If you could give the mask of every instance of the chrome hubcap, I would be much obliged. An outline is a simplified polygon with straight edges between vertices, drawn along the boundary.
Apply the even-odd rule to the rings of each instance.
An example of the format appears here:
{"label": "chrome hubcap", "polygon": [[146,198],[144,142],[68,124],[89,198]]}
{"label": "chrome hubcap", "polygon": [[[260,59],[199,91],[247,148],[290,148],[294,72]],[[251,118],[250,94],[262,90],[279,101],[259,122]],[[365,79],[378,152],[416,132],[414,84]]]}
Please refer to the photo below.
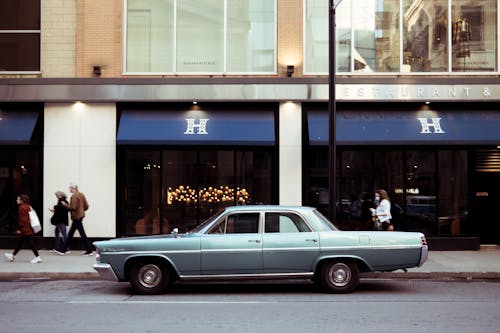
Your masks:
{"label": "chrome hubcap", "polygon": [[350,268],[346,264],[342,263],[335,263],[330,269],[329,274],[329,278],[332,284],[336,286],[341,287],[346,286],[352,278],[352,274]]}
{"label": "chrome hubcap", "polygon": [[160,282],[162,277],[162,273],[159,267],[155,265],[151,264],[149,264],[142,267],[141,268],[138,273],[139,277],[139,281],[141,285],[147,288],[153,288],[157,286]]}

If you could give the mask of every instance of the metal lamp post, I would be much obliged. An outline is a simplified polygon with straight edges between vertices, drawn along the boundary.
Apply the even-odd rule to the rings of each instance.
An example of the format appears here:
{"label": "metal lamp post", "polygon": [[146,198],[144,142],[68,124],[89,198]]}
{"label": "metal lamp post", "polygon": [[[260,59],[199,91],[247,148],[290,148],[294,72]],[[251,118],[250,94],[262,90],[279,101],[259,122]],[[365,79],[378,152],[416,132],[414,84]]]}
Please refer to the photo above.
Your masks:
{"label": "metal lamp post", "polygon": [[329,183],[329,217],[332,222],[335,222],[336,212],[336,106],[335,77],[336,73],[335,64],[335,13],[336,7],[340,4],[342,0],[329,0],[329,102],[328,106],[329,116],[329,175],[328,179]]}

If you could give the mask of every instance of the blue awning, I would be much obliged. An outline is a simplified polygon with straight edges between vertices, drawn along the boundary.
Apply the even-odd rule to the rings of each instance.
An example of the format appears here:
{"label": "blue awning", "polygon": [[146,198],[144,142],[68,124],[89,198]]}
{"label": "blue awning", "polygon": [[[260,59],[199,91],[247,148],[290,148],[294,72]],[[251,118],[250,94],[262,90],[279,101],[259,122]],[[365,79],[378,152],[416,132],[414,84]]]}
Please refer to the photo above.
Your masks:
{"label": "blue awning", "polygon": [[275,144],[275,134],[274,113],[270,111],[259,112],[237,111],[232,112],[224,111],[211,111],[193,110],[181,112],[139,111],[128,111],[122,111],[117,136],[117,143],[124,145],[157,144],[180,145],[245,145],[268,146]]}
{"label": "blue awning", "polygon": [[[427,111],[337,111],[336,124],[336,143],[342,145],[378,145],[382,144],[403,145],[425,145],[435,144],[454,145],[467,144],[496,145],[500,144],[500,111]],[[328,145],[329,124],[327,111],[309,111],[308,117],[309,145]]]}
{"label": "blue awning", "polygon": [[33,132],[40,112],[28,112],[0,111],[0,145],[29,145],[33,134]]}

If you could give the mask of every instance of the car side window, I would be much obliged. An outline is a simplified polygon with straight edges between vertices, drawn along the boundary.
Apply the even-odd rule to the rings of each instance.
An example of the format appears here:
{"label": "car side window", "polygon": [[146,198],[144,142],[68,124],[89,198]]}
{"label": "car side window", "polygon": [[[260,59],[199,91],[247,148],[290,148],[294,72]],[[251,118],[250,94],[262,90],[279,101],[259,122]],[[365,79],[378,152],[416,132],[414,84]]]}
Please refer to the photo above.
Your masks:
{"label": "car side window", "polygon": [[209,234],[226,234],[249,233],[258,233],[259,221],[259,213],[239,213],[237,214],[231,214],[227,216],[216,224],[209,232]]}
{"label": "car side window", "polygon": [[291,213],[266,213],[265,218],[265,233],[288,233],[307,232],[311,231],[303,219],[299,216],[295,214]]}

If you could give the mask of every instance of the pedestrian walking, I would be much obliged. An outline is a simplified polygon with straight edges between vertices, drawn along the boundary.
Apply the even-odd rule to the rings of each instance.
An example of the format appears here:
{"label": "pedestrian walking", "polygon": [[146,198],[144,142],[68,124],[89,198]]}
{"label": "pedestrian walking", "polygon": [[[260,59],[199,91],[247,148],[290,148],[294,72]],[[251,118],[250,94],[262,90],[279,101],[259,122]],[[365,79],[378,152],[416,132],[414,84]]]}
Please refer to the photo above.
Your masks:
{"label": "pedestrian walking", "polygon": [[52,251],[60,255],[64,255],[65,249],[65,244],[67,240],[67,227],[69,223],[68,215],[69,211],[64,204],[68,205],[67,198],[65,193],[61,191],[56,191],[55,195],[57,199],[57,203],[52,209],[48,209],[54,214],[51,218],[51,224],[55,226],[54,233],[55,233],[54,246]]}
{"label": "pedestrian walking", "polygon": [[374,201],[376,207],[373,212],[373,215],[377,217],[380,222],[382,223],[384,230],[389,231],[394,231],[394,227],[391,223],[392,216],[390,210],[391,212],[391,204],[390,199],[386,191],[382,189],[375,190]]}
{"label": "pedestrian walking", "polygon": [[78,231],[84,244],[86,251],[83,255],[92,255],[93,251],[90,243],[85,232],[83,224],[83,220],[85,216],[85,211],[87,211],[89,207],[88,201],[83,193],[78,190],[78,185],[72,181],[69,185],[69,189],[72,194],[69,204],[63,203],[63,204],[70,212],[72,222],[64,248],[64,253],[70,253],[70,244],[73,239],[75,231],[79,230]]}
{"label": "pedestrian walking", "polygon": [[34,237],[35,233],[31,227],[29,213],[32,208],[30,207],[29,202],[29,195],[22,194],[17,197],[16,202],[18,206],[17,219],[18,228],[15,232],[19,235],[16,247],[13,253],[5,253],[5,257],[6,257],[8,261],[13,262],[17,254],[21,249],[25,241],[28,243],[35,256],[30,262],[31,264],[41,263],[42,261],[34,242]]}

